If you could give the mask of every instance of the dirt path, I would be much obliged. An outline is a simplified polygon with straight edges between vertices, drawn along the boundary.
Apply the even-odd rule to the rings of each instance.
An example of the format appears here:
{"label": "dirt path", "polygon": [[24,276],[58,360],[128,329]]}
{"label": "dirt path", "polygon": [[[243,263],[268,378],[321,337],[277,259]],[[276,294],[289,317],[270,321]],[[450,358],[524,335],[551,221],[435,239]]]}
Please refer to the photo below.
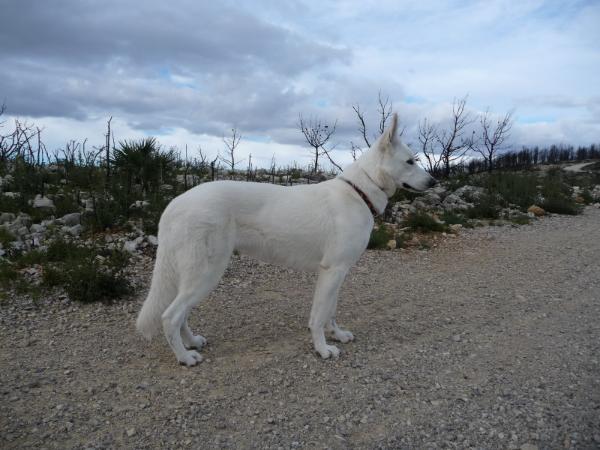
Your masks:
{"label": "dirt path", "polygon": [[589,162],[574,164],[563,167],[563,170],[571,172],[582,172],[588,166],[589,166],[593,165],[597,163],[597,161],[591,161],[593,162]]}
{"label": "dirt path", "polygon": [[140,299],[112,306],[72,304],[65,300],[47,300],[37,305],[9,300],[0,305],[0,448],[275,448],[598,448],[600,441],[600,209],[588,208],[582,216],[545,218],[531,226],[477,229],[447,240],[428,251],[367,252],[343,285],[338,320],[358,337],[354,343],[344,345],[341,359],[324,362],[311,351],[307,322],[314,276],[236,258],[216,293],[193,314],[192,327],[210,339],[203,364],[189,370],[178,365],[163,339],[148,345],[133,330]]}

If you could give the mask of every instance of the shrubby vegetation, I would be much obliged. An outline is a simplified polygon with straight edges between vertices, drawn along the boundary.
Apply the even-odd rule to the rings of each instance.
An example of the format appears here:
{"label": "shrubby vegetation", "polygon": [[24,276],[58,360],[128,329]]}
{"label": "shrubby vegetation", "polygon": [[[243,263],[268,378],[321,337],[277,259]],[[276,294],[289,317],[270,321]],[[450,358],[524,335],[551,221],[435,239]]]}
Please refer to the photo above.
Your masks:
{"label": "shrubby vegetation", "polygon": [[[135,229],[149,235],[156,235],[160,214],[172,198],[200,183],[223,178],[289,185],[322,181],[334,175],[320,171],[316,162],[320,153],[316,150],[315,164],[305,168],[296,166],[277,167],[274,160],[268,169],[254,168],[250,155],[245,169],[236,168],[242,161],[234,158],[233,149],[240,141],[227,141],[230,155],[210,161],[200,148],[194,156],[175,148],[164,149],[155,138],[115,142],[108,122],[105,146],[90,149],[85,142],[70,141],[64,148],[50,153],[44,146],[39,130],[16,122],[14,132],[0,137],[0,214],[6,213],[5,223],[0,222],[0,282],[2,286],[22,289],[62,287],[73,300],[92,301],[122,297],[131,290],[126,274],[130,254],[114,246],[110,249],[102,239],[104,233],[126,233]],[[480,189],[477,195],[465,194],[463,200],[470,206],[459,210],[444,208],[433,210],[415,208],[399,220],[388,210],[379,224],[372,233],[368,248],[380,249],[410,245],[428,246],[419,236],[429,233],[450,233],[461,227],[471,227],[483,223],[529,224],[528,207],[535,204],[550,212],[573,215],[581,211],[581,205],[595,201],[591,191],[600,181],[600,166],[585,174],[570,174],[556,168],[538,170],[540,164],[550,165],[567,160],[577,161],[600,157],[597,146],[584,148],[554,147],[547,149],[528,149],[500,154],[493,160],[495,171],[490,171],[487,159],[475,160],[450,166],[448,178],[442,173],[446,193],[451,193],[466,185]],[[29,234],[33,225],[46,229],[47,239],[32,247],[14,246],[22,225]],[[81,230],[65,235],[65,224],[55,220],[71,213],[81,213]],[[416,204],[427,196],[400,190],[390,200],[390,208],[397,203]],[[32,266],[41,275],[33,281],[28,270]],[[582,188],[577,192],[572,191],[574,184]]]}

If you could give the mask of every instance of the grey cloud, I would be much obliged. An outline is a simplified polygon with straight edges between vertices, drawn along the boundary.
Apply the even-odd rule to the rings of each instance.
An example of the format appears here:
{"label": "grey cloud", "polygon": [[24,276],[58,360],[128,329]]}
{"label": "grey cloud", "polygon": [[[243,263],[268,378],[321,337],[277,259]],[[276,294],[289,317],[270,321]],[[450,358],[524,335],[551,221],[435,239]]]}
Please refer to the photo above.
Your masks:
{"label": "grey cloud", "polygon": [[[0,74],[0,97],[6,98],[10,113],[18,115],[67,117],[81,119],[91,116],[117,114],[136,127],[155,128],[181,126],[195,132],[219,134],[231,124],[255,133],[265,131],[276,121],[290,124],[305,96],[292,90],[293,81],[305,71],[324,70],[333,63],[346,63],[351,57],[350,51],[309,39],[278,25],[267,22],[230,4],[187,1],[179,2],[58,1],[46,2],[25,0],[9,2],[3,9],[4,17],[10,17],[0,29],[0,60],[3,70]],[[192,80],[189,87],[169,81],[173,76],[183,76]]]}

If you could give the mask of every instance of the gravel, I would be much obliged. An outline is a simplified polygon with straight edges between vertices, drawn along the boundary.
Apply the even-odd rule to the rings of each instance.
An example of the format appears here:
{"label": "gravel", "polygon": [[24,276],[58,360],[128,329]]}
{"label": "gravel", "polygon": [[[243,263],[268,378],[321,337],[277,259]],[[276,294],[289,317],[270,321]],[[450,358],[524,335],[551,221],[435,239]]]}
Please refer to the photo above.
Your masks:
{"label": "gravel", "polygon": [[[351,272],[341,290],[338,321],[353,332],[357,341],[344,345],[339,360],[323,360],[312,351],[307,324],[315,276],[236,257],[215,293],[192,313],[191,327],[208,338],[202,364],[190,369],[179,366],[163,338],[147,344],[133,328],[145,291],[129,301],[112,304],[76,304],[57,294],[34,302],[12,294],[0,303],[0,448],[8,448],[418,448],[497,448],[531,450],[549,448],[600,448],[600,209],[588,208],[579,217],[550,216],[523,227],[491,227],[460,231],[462,235],[441,237],[427,250],[368,251]],[[136,266],[142,281],[147,287],[152,258],[140,257]]]}

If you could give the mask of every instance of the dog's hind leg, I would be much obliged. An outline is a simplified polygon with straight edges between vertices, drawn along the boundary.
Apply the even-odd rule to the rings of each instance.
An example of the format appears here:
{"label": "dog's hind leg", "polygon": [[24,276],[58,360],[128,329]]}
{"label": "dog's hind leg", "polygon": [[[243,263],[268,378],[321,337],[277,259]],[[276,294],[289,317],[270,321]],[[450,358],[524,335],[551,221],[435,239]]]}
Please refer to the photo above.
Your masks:
{"label": "dog's hind leg", "polygon": [[194,348],[197,349],[201,349],[205,345],[207,341],[203,336],[199,335],[194,335],[188,325],[187,317],[183,322],[181,329],[181,334],[183,343],[186,348],[190,349]]}
{"label": "dog's hind leg", "polygon": [[185,349],[184,343],[190,346],[194,338],[199,342],[205,339],[199,336],[194,337],[186,324],[187,317],[191,310],[216,287],[226,268],[233,249],[233,243],[227,230],[223,229],[219,232],[207,233],[202,245],[191,245],[182,250],[178,257],[178,271],[180,275],[177,295],[171,304],[162,315],[163,329],[168,342],[180,363],[188,366],[192,366],[201,361],[202,357],[197,351]]}
{"label": "dog's hind leg", "polygon": [[349,331],[341,329],[337,324],[335,318],[335,310],[333,316],[326,325],[325,328],[326,331],[331,334],[332,338],[342,343],[347,343],[354,340],[354,335]]}
{"label": "dog's hind leg", "polygon": [[346,267],[330,267],[326,268],[322,267],[320,270],[316,286],[315,294],[311,311],[309,325],[311,332],[315,350],[324,358],[335,357],[339,356],[339,349],[335,346],[327,344],[325,338],[325,327],[331,319],[331,315],[335,308],[338,292],[348,270]]}

